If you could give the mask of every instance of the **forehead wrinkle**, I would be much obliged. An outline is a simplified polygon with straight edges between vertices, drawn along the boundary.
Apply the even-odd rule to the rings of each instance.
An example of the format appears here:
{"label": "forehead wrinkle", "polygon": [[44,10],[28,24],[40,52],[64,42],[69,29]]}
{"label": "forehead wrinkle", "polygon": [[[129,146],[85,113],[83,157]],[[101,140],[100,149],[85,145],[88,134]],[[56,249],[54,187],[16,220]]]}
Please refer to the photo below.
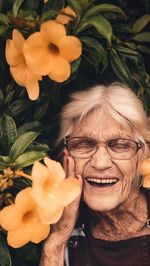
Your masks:
{"label": "forehead wrinkle", "polygon": [[93,130],[93,132],[91,128],[91,130],[88,135],[88,136],[97,140],[106,140],[118,138],[124,138],[131,139],[132,137],[130,132],[129,134],[129,129],[125,127],[122,126],[122,125],[118,125],[120,126],[115,130],[113,131],[109,129],[104,131]]}
{"label": "forehead wrinkle", "polygon": [[76,125],[73,136],[83,136],[93,138],[97,140],[104,140],[116,138],[130,138],[133,134],[131,129],[128,124],[124,125],[116,121],[106,110],[102,109],[97,109],[90,113],[85,117],[83,119],[80,123],[81,124]]}

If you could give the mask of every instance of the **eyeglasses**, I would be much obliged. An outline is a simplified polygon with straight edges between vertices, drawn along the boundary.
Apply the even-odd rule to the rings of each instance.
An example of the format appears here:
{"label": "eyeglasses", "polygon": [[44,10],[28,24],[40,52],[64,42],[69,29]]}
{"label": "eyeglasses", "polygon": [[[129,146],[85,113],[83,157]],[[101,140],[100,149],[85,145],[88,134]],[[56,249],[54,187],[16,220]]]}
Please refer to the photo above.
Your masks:
{"label": "eyeglasses", "polygon": [[99,147],[105,147],[109,155],[113,159],[118,159],[120,160],[129,159],[135,156],[135,155],[138,151],[138,150],[142,148],[143,144],[142,142],[137,142],[133,140],[120,138],[107,140],[99,143],[95,140],[90,138],[82,137],[73,137],[71,138],[65,138],[64,143],[65,146],[69,152],[71,156],[75,158],[79,158],[83,159],[90,158],[95,154]]}

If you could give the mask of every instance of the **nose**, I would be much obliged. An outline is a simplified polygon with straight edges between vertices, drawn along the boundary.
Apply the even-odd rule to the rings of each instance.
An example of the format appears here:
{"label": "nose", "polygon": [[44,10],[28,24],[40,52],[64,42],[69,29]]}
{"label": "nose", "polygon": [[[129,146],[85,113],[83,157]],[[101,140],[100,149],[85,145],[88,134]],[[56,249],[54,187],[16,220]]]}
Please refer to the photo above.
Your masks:
{"label": "nose", "polygon": [[92,167],[97,168],[95,169],[103,170],[111,167],[113,163],[112,162],[111,158],[107,151],[106,147],[102,146],[100,146],[92,157],[91,162]]}

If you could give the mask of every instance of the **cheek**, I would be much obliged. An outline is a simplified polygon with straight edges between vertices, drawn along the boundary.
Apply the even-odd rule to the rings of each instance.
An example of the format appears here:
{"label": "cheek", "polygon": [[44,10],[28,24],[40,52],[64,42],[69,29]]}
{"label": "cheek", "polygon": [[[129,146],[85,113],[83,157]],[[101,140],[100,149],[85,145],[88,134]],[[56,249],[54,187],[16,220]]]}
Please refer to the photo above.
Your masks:
{"label": "cheek", "polygon": [[123,176],[123,183],[128,187],[129,187],[137,183],[138,177],[137,171],[138,165],[138,161],[137,159],[133,159],[135,160],[125,161],[121,166],[120,164],[119,170],[122,172]]}
{"label": "cheek", "polygon": [[81,160],[75,159],[75,166],[76,174],[81,174],[79,175],[83,176],[84,168],[85,170],[86,163],[85,159],[83,160],[79,159]]}

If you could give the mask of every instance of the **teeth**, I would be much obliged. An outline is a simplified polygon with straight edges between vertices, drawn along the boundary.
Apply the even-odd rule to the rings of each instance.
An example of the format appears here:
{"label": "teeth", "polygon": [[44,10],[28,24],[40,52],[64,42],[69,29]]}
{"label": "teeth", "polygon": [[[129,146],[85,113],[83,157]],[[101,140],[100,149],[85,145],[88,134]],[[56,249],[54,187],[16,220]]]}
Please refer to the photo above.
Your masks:
{"label": "teeth", "polygon": [[100,183],[98,184],[103,183],[103,184],[106,183],[110,183],[108,184],[112,183],[116,183],[118,180],[116,178],[108,179],[101,179],[91,178],[87,178],[87,181],[95,182],[96,183]]}

